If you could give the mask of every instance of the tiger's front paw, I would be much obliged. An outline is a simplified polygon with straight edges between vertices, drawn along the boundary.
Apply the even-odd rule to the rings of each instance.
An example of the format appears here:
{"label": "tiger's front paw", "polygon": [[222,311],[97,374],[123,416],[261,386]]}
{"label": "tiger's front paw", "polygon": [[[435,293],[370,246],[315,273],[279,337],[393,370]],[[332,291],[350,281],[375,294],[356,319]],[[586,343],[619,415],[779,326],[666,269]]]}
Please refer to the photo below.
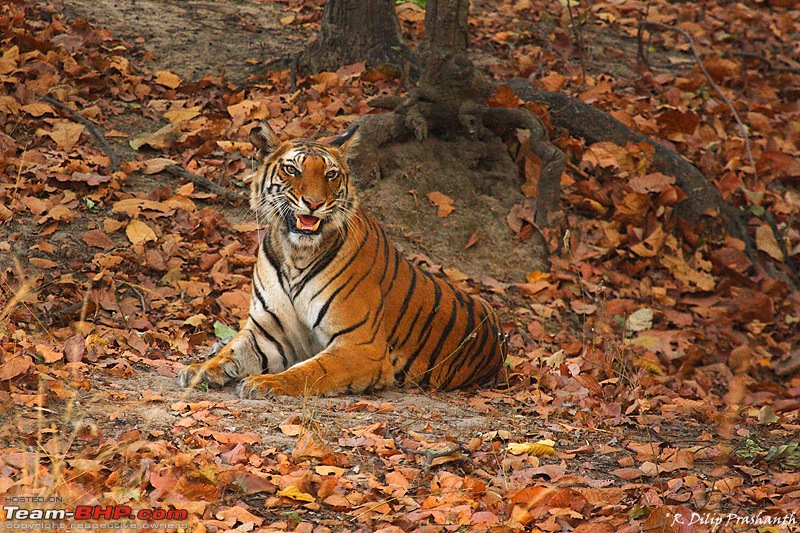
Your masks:
{"label": "tiger's front paw", "polygon": [[218,355],[205,362],[192,364],[187,366],[182,369],[178,376],[178,384],[182,387],[195,387],[203,383],[211,387],[221,387],[238,377],[238,366],[233,358],[227,355]]}
{"label": "tiger's front paw", "polygon": [[277,396],[281,395],[294,396],[302,395],[302,391],[297,391],[284,380],[277,377],[279,375],[250,375],[242,380],[238,388],[240,398],[261,399],[270,396]]}

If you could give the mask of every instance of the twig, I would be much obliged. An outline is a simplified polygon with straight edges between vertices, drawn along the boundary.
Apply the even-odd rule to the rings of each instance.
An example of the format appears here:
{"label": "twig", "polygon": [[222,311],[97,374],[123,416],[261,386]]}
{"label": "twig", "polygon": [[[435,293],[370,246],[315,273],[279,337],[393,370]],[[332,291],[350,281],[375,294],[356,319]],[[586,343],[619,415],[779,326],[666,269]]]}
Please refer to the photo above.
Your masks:
{"label": "twig", "polygon": [[567,0],[566,4],[571,25],[581,59],[581,69],[582,77],[581,86],[583,87],[586,83],[586,48],[584,43],[582,31],[580,30],[573,14],[572,7],[573,0]]}
{"label": "twig", "polygon": [[208,190],[213,193],[223,197],[231,201],[242,201],[248,198],[244,195],[227,189],[221,186],[207,178],[190,172],[179,165],[169,165],[164,168],[165,171],[177,177],[186,179]]}
{"label": "twig", "polygon": [[72,119],[86,126],[90,133],[97,141],[102,149],[110,159],[110,166],[113,173],[119,170],[120,164],[119,159],[115,152],[102,133],[92,121],[75,111],[59,100],[44,94],[40,98],[45,101],[68,113]]}
{"label": "twig", "polygon": [[656,22],[648,21],[640,21],[638,35],[638,53],[640,58],[647,64],[644,52],[642,35],[644,29],[668,31],[673,31],[682,35],[689,43],[691,52],[698,67],[706,78],[709,84],[722,99],[731,111],[744,140],[746,153],[755,178],[758,178],[755,162],[752,153],[749,135],[745,126],[731,101],[727,98],[720,88],[715,82],[703,65],[696,48],[693,37],[683,29]]}
{"label": "twig", "polygon": [[430,470],[432,463],[436,458],[450,456],[457,452],[462,452],[466,450],[461,444],[457,444],[454,448],[443,450],[431,450],[427,449],[417,450],[406,447],[398,443],[396,443],[397,448],[403,452],[413,455],[420,455],[425,457],[426,459],[424,466],[426,472]]}
{"label": "twig", "polygon": [[779,65],[777,66],[772,64],[772,63],[765,55],[753,52],[734,51],[730,55],[738,56],[743,58],[756,59],[762,62],[769,71],[779,72],[800,73],[800,68]]}

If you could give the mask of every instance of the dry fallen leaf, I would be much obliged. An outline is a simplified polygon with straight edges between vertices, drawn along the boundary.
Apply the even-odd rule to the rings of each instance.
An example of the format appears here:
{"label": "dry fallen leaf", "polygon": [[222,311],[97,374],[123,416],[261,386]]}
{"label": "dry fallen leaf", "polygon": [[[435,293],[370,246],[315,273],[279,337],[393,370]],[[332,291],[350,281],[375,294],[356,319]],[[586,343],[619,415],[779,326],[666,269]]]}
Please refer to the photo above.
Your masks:
{"label": "dry fallen leaf", "polygon": [[40,130],[37,133],[50,136],[55,141],[58,148],[69,153],[77,143],[85,127],[81,124],[76,123],[68,120],[58,120],[52,127],[51,131]]}
{"label": "dry fallen leaf", "polygon": [[152,228],[145,223],[137,219],[133,219],[128,225],[126,229],[126,235],[132,244],[141,244],[150,241],[155,241],[157,238],[155,233]]}
{"label": "dry fallen leaf", "polygon": [[652,309],[648,308],[642,308],[630,314],[627,318],[625,324],[626,331],[635,332],[647,330],[652,328],[654,314]]}
{"label": "dry fallen leaf", "polygon": [[291,485],[277,492],[277,496],[289,498],[299,501],[310,502],[316,501],[313,495],[303,492],[295,485]]}
{"label": "dry fallen leaf", "polygon": [[102,229],[94,229],[85,233],[82,238],[83,242],[90,246],[106,250],[113,247],[114,243],[108,235]]}
{"label": "dry fallen leaf", "polygon": [[555,452],[555,441],[548,439],[544,439],[533,443],[529,442],[519,443],[509,443],[507,447],[508,452],[515,455],[520,455],[525,453],[537,456],[548,455],[553,455]]}
{"label": "dry fallen leaf", "polygon": [[756,245],[758,249],[766,253],[775,260],[784,261],[784,257],[779,244],[772,230],[768,224],[763,224],[756,229]]}
{"label": "dry fallen leaf", "polygon": [[155,132],[137,137],[129,141],[130,146],[136,151],[146,145],[158,150],[166,150],[179,139],[181,135],[179,126],[173,124],[168,124]]}
{"label": "dry fallen leaf", "polygon": [[163,70],[156,72],[154,81],[159,84],[169,88],[174,89],[178,87],[182,82],[181,78],[175,74],[169,71]]}
{"label": "dry fallen leaf", "polygon": [[435,190],[434,192],[428,193],[427,196],[432,205],[438,207],[437,217],[444,218],[454,211],[453,203],[453,199]]}

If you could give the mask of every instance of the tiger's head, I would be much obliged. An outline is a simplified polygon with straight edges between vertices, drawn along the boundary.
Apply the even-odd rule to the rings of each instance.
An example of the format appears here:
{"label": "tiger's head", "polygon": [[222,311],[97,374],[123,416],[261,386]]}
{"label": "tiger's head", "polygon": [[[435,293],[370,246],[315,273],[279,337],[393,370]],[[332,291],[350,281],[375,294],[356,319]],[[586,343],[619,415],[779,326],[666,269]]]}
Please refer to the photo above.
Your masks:
{"label": "tiger's head", "polygon": [[333,232],[344,232],[350,218],[355,212],[357,201],[351,186],[347,158],[358,141],[357,126],[352,128],[328,144],[324,144],[308,139],[298,138],[282,142],[265,121],[251,131],[250,140],[265,159],[253,178],[251,189],[251,207],[258,216],[263,215],[269,224],[284,230],[289,242],[298,248],[318,246]]}

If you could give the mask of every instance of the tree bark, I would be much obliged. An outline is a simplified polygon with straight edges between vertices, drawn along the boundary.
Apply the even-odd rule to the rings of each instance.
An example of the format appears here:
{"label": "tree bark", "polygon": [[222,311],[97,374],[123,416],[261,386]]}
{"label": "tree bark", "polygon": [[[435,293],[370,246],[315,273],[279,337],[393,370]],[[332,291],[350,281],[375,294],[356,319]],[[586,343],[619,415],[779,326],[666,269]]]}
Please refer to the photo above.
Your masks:
{"label": "tree bark", "polygon": [[410,52],[401,40],[394,0],[326,0],[323,9],[321,29],[317,37],[299,57],[298,64],[301,68],[317,72],[325,70],[335,70],[342,66],[362,61],[373,67],[390,66],[402,73],[406,63],[412,58]]}
{"label": "tree bark", "polygon": [[425,40],[423,46],[423,70],[418,85],[424,100],[436,102],[449,117],[450,127],[452,127],[452,119],[456,117],[459,106],[465,101],[485,101],[492,92],[493,88],[491,81],[481,71],[477,69],[467,55],[469,0],[428,0],[426,7],[425,30]]}

